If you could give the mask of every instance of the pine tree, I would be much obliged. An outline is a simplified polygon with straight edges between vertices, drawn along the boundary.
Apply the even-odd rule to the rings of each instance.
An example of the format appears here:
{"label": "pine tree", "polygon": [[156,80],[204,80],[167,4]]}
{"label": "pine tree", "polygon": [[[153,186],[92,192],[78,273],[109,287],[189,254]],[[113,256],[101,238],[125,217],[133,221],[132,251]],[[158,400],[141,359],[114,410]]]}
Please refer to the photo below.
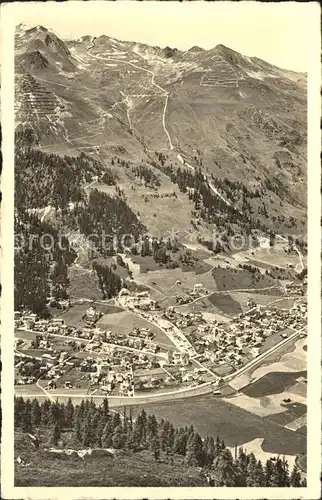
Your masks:
{"label": "pine tree", "polygon": [[71,398],[69,398],[66,406],[65,413],[66,424],[68,428],[72,428],[73,427],[74,419],[74,406],[72,403]]}
{"label": "pine tree", "polygon": [[186,458],[186,463],[191,466],[201,466],[204,464],[204,460],[203,445],[201,437],[198,433],[194,433],[190,435],[187,445]]}
{"label": "pine tree", "polygon": [[92,444],[101,447],[101,425],[100,427],[101,421],[101,415],[99,411],[96,411],[91,419],[92,433]]}
{"label": "pine tree", "polygon": [[256,484],[255,485],[259,487],[265,485],[265,478],[263,466],[261,460],[258,460],[256,468],[255,481]]}
{"label": "pine tree", "polygon": [[223,449],[219,455],[217,455],[214,461],[212,471],[212,477],[214,481],[214,486],[224,486],[231,487],[236,485],[236,473],[231,452],[227,449]]}
{"label": "pine tree", "polygon": [[46,426],[47,425],[49,424],[51,416],[50,410],[51,406],[51,401],[46,399],[41,405],[41,424]]}
{"label": "pine tree", "polygon": [[138,415],[134,424],[133,433],[132,438],[133,436],[133,449],[138,449],[146,447],[145,446],[146,440],[147,424],[147,420],[146,413],[143,409]]}
{"label": "pine tree", "polygon": [[257,461],[254,454],[250,453],[248,457],[248,463],[246,473],[246,478],[247,476],[246,482],[246,486],[250,487],[259,486],[260,486],[257,482]]}
{"label": "pine tree", "polygon": [[158,428],[158,424],[156,419],[154,415],[149,415],[147,419],[147,440],[148,442],[152,440],[153,438],[157,436]]}
{"label": "pine tree", "polygon": [[209,437],[207,436],[205,440],[203,445],[204,449],[205,463],[205,465],[210,466],[212,465],[216,453],[214,440],[213,437]]}
{"label": "pine tree", "polygon": [[150,448],[153,454],[155,461],[158,461],[160,457],[160,442],[158,438],[159,437],[153,437],[151,442],[150,443]]}
{"label": "pine tree", "polygon": [[301,480],[301,474],[299,469],[297,465],[295,463],[290,477],[290,486],[293,487],[299,487],[302,485]]}
{"label": "pine tree", "polygon": [[109,406],[108,399],[106,398],[104,398],[102,405],[102,413],[105,418],[108,419],[110,415],[109,410]]}
{"label": "pine tree", "polygon": [[24,406],[25,408],[24,399],[21,397],[15,397],[14,402],[14,422],[15,428],[20,427],[22,424],[22,417],[24,413]]}
{"label": "pine tree", "polygon": [[216,455],[221,453],[220,452],[225,448],[223,448],[222,443],[219,436],[218,435],[216,436],[215,447]]}
{"label": "pine tree", "polygon": [[61,431],[60,426],[58,422],[57,422],[53,425],[52,432],[50,438],[50,442],[53,446],[57,446],[61,436]]}
{"label": "pine tree", "polygon": [[114,430],[112,439],[113,447],[117,449],[121,449],[124,447],[125,443],[125,438],[124,431],[122,425],[118,425]]}
{"label": "pine tree", "polygon": [[174,452],[181,455],[185,456],[186,455],[187,443],[189,438],[188,431],[182,428],[180,430],[176,432],[174,440]]}
{"label": "pine tree", "polygon": [[112,424],[111,422],[107,422],[103,430],[101,441],[102,443],[102,447],[105,448],[110,448],[113,444],[112,440],[113,430]]}
{"label": "pine tree", "polygon": [[160,427],[159,434],[161,448],[163,451],[167,449],[172,449],[174,442],[174,429],[171,423],[167,420],[165,422],[164,420],[162,427]]}
{"label": "pine tree", "polygon": [[92,446],[92,442],[93,442],[92,436],[93,430],[92,425],[90,412],[88,412],[85,418],[85,419],[81,434],[81,440],[84,447],[88,447]]}
{"label": "pine tree", "polygon": [[290,481],[287,462],[279,457],[278,456],[273,465],[271,477],[270,482],[270,486],[276,487],[289,486],[289,481]]}
{"label": "pine tree", "polygon": [[274,468],[273,463],[271,459],[266,460],[266,464],[264,470],[264,474],[265,486],[268,487],[273,486],[272,480],[273,482]]}
{"label": "pine tree", "polygon": [[58,403],[59,402],[55,402],[50,405],[50,422],[54,424],[56,423],[60,423],[60,414],[61,416],[60,407]]}
{"label": "pine tree", "polygon": [[241,480],[241,484],[238,484],[238,486],[246,486],[246,481],[248,462],[248,457],[243,448],[241,446],[238,451],[238,460],[237,458],[238,467],[240,471]]}
{"label": "pine tree", "polygon": [[26,432],[31,432],[32,430],[31,408],[31,406],[30,399],[25,402],[24,409],[24,413],[23,411],[21,426],[23,431]]}
{"label": "pine tree", "polygon": [[37,399],[35,399],[32,401],[31,408],[31,420],[32,426],[39,426],[41,422],[41,409],[39,403]]}
{"label": "pine tree", "polygon": [[[77,411],[75,412],[74,427],[74,433],[77,443],[82,443],[82,427],[80,413],[81,412]],[[79,409],[80,408],[76,409],[79,410]]]}

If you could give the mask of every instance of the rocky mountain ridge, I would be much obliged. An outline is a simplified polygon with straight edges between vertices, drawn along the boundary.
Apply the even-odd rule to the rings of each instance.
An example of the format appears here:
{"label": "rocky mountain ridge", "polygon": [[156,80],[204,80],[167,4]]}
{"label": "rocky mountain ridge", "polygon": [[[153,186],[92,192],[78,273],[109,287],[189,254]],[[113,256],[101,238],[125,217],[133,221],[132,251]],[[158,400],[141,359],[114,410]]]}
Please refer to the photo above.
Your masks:
{"label": "rocky mountain ridge", "polygon": [[[244,184],[250,192],[261,191],[261,203],[254,202],[252,209],[256,212],[264,204],[269,226],[278,225],[280,230],[305,233],[306,203],[306,75],[280,69],[255,57],[244,56],[222,45],[206,50],[194,47],[185,52],[172,48],[151,47],[143,43],[121,41],[104,35],[97,37],[84,36],[77,40],[64,41],[42,26],[29,29],[18,27],[16,35],[16,119],[18,127],[32,126],[39,136],[40,147],[45,151],[61,154],[76,154],[81,151],[95,155],[108,165],[116,153],[121,159],[137,164],[144,160],[149,166],[156,153],[165,154],[167,162],[177,168],[185,163],[187,169],[201,169],[208,179]],[[227,191],[221,195],[230,203],[235,203]],[[26,90],[26,79],[37,82]],[[283,217],[285,221],[278,222],[278,217]]]}

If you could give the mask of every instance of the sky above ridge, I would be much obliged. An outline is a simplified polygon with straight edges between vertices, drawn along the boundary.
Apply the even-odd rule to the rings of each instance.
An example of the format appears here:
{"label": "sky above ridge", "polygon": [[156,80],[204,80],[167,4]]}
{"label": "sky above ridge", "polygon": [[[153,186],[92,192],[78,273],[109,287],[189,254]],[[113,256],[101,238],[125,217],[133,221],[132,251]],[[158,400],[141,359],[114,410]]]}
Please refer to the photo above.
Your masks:
{"label": "sky above ridge", "polygon": [[48,2],[21,4],[17,3],[17,9],[12,9],[16,24],[23,23],[30,26],[41,25],[53,30],[58,36],[65,39],[78,38],[85,35],[99,36],[103,34],[123,40],[135,41],[162,47],[169,46],[184,50],[196,45],[206,49],[222,44],[247,56],[256,56],[280,67],[296,71],[307,71],[310,63],[310,51],[313,40],[312,20],[317,14],[319,18],[319,5],[293,2],[277,3],[245,2],[150,2],[120,1],[113,2]]}

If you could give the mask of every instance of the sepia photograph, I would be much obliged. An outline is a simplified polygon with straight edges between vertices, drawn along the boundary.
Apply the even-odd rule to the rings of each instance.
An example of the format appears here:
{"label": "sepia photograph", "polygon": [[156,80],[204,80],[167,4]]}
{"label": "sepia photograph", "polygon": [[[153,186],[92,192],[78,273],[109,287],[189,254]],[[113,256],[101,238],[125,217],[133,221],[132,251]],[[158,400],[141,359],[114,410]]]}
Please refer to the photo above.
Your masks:
{"label": "sepia photograph", "polygon": [[[317,4],[263,4],[255,2],[106,2],[44,2],[3,6],[1,18],[3,58],[1,80],[1,106],[4,155],[2,233],[3,242],[2,299],[3,408],[2,468],[3,498],[64,498],[95,497],[95,487],[106,493],[96,498],[164,498],[209,498],[319,498],[320,424],[320,249],[319,152],[311,154],[310,87],[319,100],[320,75],[319,62],[319,9]],[[319,126],[320,102],[316,101],[315,125]]]}

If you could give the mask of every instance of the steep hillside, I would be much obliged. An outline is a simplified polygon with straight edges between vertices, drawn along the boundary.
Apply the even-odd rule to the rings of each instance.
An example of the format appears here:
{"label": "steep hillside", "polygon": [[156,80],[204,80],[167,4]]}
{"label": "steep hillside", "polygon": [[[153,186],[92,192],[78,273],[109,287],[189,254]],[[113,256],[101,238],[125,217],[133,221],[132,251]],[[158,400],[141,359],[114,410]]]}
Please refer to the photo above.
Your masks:
{"label": "steep hillside", "polygon": [[169,420],[163,419],[158,421],[153,414],[147,414],[143,408],[134,419],[126,414],[126,407],[121,414],[115,411],[110,412],[107,398],[100,407],[87,400],[76,406],[69,400],[67,404],[60,404],[47,400],[39,404],[36,399],[25,401],[21,398],[15,398],[15,485],[24,486],[105,486],[268,486],[274,487],[305,486],[297,466],[290,473],[285,458],[269,459],[264,465],[253,455],[240,448],[234,459],[231,452],[219,437],[207,436],[204,440],[192,425],[176,429]]}
{"label": "steep hillside", "polygon": [[[75,155],[82,151],[99,157],[102,162],[109,162],[115,156],[134,165],[142,161],[151,166],[156,160],[155,152],[163,154],[166,163],[176,169],[183,164],[191,170],[200,168],[215,195],[240,211],[245,200],[250,206],[245,216],[251,227],[259,227],[263,230],[298,235],[306,233],[306,75],[280,69],[257,58],[246,57],[222,45],[209,50],[193,47],[185,52],[172,48],[151,47],[137,42],[125,42],[103,35],[97,38],[86,36],[74,41],[64,42],[46,28],[40,26],[26,30],[19,26],[16,38],[16,118],[18,124],[32,126],[39,136],[40,148],[53,153]],[[191,211],[187,210],[186,219],[191,219]]]}

